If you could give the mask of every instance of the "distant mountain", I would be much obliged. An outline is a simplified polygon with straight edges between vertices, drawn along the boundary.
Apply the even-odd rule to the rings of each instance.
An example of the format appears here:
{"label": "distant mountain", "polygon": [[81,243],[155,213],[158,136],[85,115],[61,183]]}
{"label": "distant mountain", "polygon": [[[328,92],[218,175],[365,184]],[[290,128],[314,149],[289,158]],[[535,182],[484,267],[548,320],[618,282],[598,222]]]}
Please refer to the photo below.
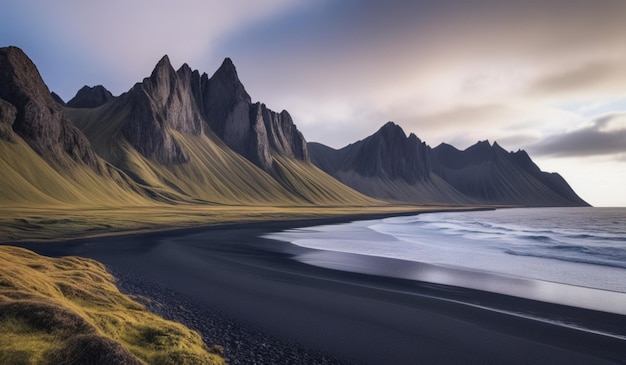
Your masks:
{"label": "distant mountain", "polygon": [[[106,88],[101,85],[91,87],[84,85],[71,100],[66,103],[66,106],[74,108],[93,108],[98,107],[114,99],[114,97]],[[60,98],[59,99],[62,102]]]}
{"label": "distant mountain", "polygon": [[347,185],[365,194],[383,199],[419,203],[509,205],[522,206],[588,206],[569,186],[560,175],[542,172],[532,161],[526,152],[522,151],[508,153],[496,143],[492,146],[486,141],[480,142],[464,151],[460,151],[450,145],[444,144],[432,149],[412,134],[407,137],[400,127],[390,122],[371,136],[338,150],[316,143],[308,143],[312,162],[322,169]]}
{"label": "distant mountain", "polygon": [[308,147],[311,155],[311,161],[323,170],[347,185],[369,196],[389,200],[422,204],[469,204],[474,201],[463,195],[432,172],[430,166],[429,147],[412,133],[407,137],[401,127],[390,121],[371,136],[338,150],[316,143],[309,143]]}
{"label": "distant mountain", "polygon": [[507,152],[495,142],[492,146],[486,141],[481,141],[463,151],[457,149],[447,144],[442,144],[431,150],[431,158],[433,171],[451,185],[469,197],[490,204],[540,206],[587,206],[588,204],[580,198],[576,194],[561,176],[555,173],[542,172],[525,151]]}

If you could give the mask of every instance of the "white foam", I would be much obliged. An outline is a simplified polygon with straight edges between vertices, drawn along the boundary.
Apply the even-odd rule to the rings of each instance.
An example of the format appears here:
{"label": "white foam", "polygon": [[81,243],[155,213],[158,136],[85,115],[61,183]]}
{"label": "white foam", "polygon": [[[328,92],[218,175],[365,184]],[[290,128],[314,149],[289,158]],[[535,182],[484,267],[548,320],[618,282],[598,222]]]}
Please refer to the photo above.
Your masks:
{"label": "white foam", "polygon": [[619,256],[602,256],[603,252],[626,252],[626,241],[622,248],[619,239],[626,239],[619,235],[620,226],[613,232],[602,226],[582,223],[589,221],[605,222],[598,217],[588,218],[594,213],[599,214],[597,210],[587,210],[582,215],[580,210],[512,209],[493,212],[442,213],[426,214],[410,217],[400,217],[299,229],[272,234],[267,237],[289,242],[302,247],[313,249],[382,257],[441,265],[585,287],[626,293],[626,268],[619,267],[622,262]]}

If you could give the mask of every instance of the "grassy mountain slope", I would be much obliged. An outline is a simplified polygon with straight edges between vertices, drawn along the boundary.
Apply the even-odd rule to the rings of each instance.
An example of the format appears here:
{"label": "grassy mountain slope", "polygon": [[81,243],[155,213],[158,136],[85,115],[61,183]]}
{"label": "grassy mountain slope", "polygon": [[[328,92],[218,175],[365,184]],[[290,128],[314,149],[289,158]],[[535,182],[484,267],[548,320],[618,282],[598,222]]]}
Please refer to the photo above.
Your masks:
{"label": "grassy mountain slope", "polygon": [[108,170],[109,175],[102,176],[83,166],[76,164],[67,170],[61,171],[52,167],[37,154],[22,140],[22,139],[18,138],[13,142],[0,140],[0,187],[0,206],[4,207],[13,206],[34,206],[38,207],[53,206],[95,206],[144,205],[150,203],[139,188],[126,180],[123,176],[113,169]]}
{"label": "grassy mountain slope", "polygon": [[323,205],[374,205],[389,204],[364,195],[348,187],[321,170],[311,163],[274,155],[275,164],[272,173],[288,190],[299,196],[307,202]]}
{"label": "grassy mountain slope", "polygon": [[197,332],[192,331],[180,324],[165,320],[149,312],[141,305],[122,293],[115,287],[113,278],[102,265],[92,260],[74,257],[58,258],[47,258],[24,249],[4,246],[0,248],[0,344],[0,364],[83,364],[94,363],[155,364],[224,364],[223,358],[210,352]]}
{"label": "grassy mountain slope", "polygon": [[150,186],[162,189],[170,189],[186,200],[193,201],[199,200],[212,203],[228,205],[286,205],[303,204],[301,200],[290,194],[268,175],[241,156],[215,143],[206,136],[191,136],[174,133],[177,141],[185,148],[190,157],[190,162],[169,166],[163,165],[151,159],[147,159],[126,143],[122,142],[125,160],[120,166],[134,177]]}
{"label": "grassy mountain slope", "polygon": [[327,205],[358,205],[385,204],[374,199],[368,198],[344,185],[309,163],[275,155],[276,165],[270,173],[265,172],[240,155],[230,149],[209,130],[200,136],[186,135],[173,131],[169,131],[189,156],[189,161],[179,164],[165,165],[143,156],[126,141],[121,131],[126,118],[127,110],[115,103],[109,103],[94,109],[66,109],[68,116],[90,141],[99,155],[120,168],[138,182],[166,195],[174,197],[178,200],[189,202],[199,201],[218,204],[233,205],[271,205],[278,206],[310,204]]}

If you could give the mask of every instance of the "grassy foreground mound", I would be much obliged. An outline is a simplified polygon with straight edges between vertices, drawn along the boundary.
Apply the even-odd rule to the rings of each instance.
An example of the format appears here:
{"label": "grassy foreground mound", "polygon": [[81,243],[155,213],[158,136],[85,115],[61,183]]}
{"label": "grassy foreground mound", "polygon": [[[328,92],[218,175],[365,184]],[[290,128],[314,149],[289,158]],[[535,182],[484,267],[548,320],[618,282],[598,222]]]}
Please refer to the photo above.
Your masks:
{"label": "grassy foreground mound", "polygon": [[114,284],[114,279],[101,264],[93,260],[75,257],[47,258],[21,248],[0,245],[0,364],[224,364],[223,359],[206,347],[199,334],[180,324],[166,320],[149,312],[140,304],[120,292]]}

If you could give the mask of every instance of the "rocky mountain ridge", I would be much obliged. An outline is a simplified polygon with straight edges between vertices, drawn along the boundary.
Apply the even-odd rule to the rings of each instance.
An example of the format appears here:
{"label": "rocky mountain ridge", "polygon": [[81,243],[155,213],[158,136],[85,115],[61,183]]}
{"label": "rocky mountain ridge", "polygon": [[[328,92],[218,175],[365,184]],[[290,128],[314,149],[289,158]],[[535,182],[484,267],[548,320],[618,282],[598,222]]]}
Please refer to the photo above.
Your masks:
{"label": "rocky mountain ridge", "polygon": [[473,199],[498,204],[543,206],[541,205],[571,206],[584,206],[589,205],[577,195],[559,174],[542,172],[525,151],[508,152],[495,141],[492,146],[488,141],[481,141],[461,151],[450,145],[442,144],[432,149],[431,158],[434,173],[461,192]]}
{"label": "rocky mountain ridge", "polygon": [[200,135],[204,129],[204,121],[191,92],[189,80],[190,69],[185,65],[176,72],[172,67],[168,57],[164,56],[156,65],[151,75],[135,85],[126,93],[113,102],[120,113],[127,112],[127,114],[119,117],[124,119],[122,130],[123,135],[135,149],[148,158],[153,158],[163,164],[172,164],[188,162],[189,157],[184,148],[175,140],[172,131],[190,135]]}
{"label": "rocky mountain ridge", "polygon": [[[164,56],[156,65],[151,75],[112,102],[117,109],[125,111],[122,133],[132,146],[145,156],[166,164],[176,164],[188,161],[188,155],[184,148],[177,143],[172,133],[178,133],[186,135],[215,134],[230,148],[267,172],[272,169],[274,160],[273,154],[308,162],[308,154],[304,138],[297,128],[288,112],[275,113],[260,102],[252,103],[251,99],[238,77],[236,69],[231,60],[227,58],[210,79],[207,74],[191,69],[186,63],[175,71],[171,64],[168,57]],[[68,102],[67,106],[71,107],[77,103]],[[88,94],[79,92],[78,96]]]}
{"label": "rocky mountain ridge", "polygon": [[434,148],[429,147],[412,134],[407,137],[400,127],[390,121],[373,135],[338,150],[314,143],[309,144],[312,162],[325,171],[351,187],[368,195],[398,201],[409,201],[419,203],[436,202],[446,204],[483,204],[525,206],[587,206],[588,204],[577,195],[559,174],[542,172],[524,151],[507,152],[495,142],[492,146],[488,141],[481,141],[463,151],[444,143]]}

